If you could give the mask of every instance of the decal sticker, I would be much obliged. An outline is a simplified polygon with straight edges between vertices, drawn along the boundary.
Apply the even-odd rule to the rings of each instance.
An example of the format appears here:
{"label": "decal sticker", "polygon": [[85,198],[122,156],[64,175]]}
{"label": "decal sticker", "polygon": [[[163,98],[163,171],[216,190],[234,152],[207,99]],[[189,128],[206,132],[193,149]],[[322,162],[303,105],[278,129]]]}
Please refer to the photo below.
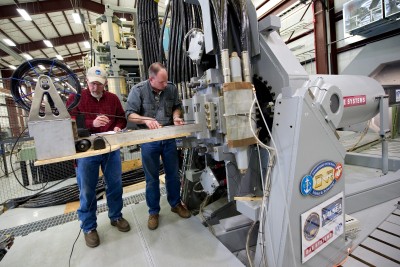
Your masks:
{"label": "decal sticker", "polygon": [[342,191],[340,193],[315,207],[301,214],[302,250],[302,263],[304,263],[320,252],[337,238],[342,235],[344,241],[344,195]]}
{"label": "decal sticker", "polygon": [[320,226],[320,216],[316,213],[311,213],[307,218],[305,224],[303,228],[303,234],[306,239],[306,240],[310,241],[313,240],[318,233]]}
{"label": "decal sticker", "polygon": [[343,167],[341,163],[336,163],[332,161],[324,161],[315,166],[310,173],[302,178],[300,185],[300,190],[303,195],[321,196],[328,192],[341,177],[343,171]]}
{"label": "decal sticker", "polygon": [[356,96],[347,96],[343,98],[344,100],[344,105],[345,109],[347,107],[355,106],[364,105],[366,104],[366,95],[358,95]]}

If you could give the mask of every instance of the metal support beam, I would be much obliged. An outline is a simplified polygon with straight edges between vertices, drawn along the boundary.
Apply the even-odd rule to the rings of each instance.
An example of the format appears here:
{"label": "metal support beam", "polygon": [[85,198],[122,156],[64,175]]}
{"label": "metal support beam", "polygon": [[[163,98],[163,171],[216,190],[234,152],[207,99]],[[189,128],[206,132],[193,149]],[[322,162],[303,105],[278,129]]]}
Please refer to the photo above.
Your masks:
{"label": "metal support beam", "polygon": [[[55,38],[48,39],[54,44],[55,47],[58,44],[62,45],[75,43],[82,42],[90,38],[88,33],[80,33],[78,34],[77,34]],[[16,54],[21,53],[38,50],[47,48],[47,47],[41,39],[40,41],[36,41],[28,43],[20,44],[16,45],[16,49],[12,49]],[[6,56],[11,53],[8,53],[0,51],[0,55],[1,57]]]}
{"label": "metal support beam", "polygon": [[[70,0],[48,0],[46,1],[42,1],[23,3],[19,3],[19,7],[25,9],[30,15],[34,15],[54,12],[58,12],[62,11],[71,10],[75,8],[81,8],[99,14],[103,14],[105,9],[104,5],[93,1],[77,1],[77,5],[73,7]],[[0,11],[0,19],[5,19],[17,17],[20,17],[20,15],[16,10],[16,4],[1,6]]]}
{"label": "metal support beam", "polygon": [[[258,18],[259,21],[266,17],[266,16],[271,15],[276,15],[290,7],[292,5],[299,1],[297,0],[289,0],[287,1],[282,1],[277,5],[272,8],[263,14]],[[257,10],[262,7],[260,6]]]}
{"label": "metal support beam", "polygon": [[8,54],[8,55],[12,56],[21,63],[25,61],[25,60],[26,59],[21,56],[14,50],[10,47],[6,45],[1,42],[0,43],[0,49],[3,51],[0,51],[0,55],[3,56]]}
{"label": "metal support beam", "polygon": [[329,74],[328,61],[327,40],[326,23],[326,19],[325,10],[323,5],[321,1],[314,1],[314,34],[316,66],[317,74]]}
{"label": "metal support beam", "polygon": [[337,54],[336,29],[336,25],[335,20],[336,16],[334,8],[334,0],[329,0],[328,3],[328,11],[329,9],[328,17],[330,40],[330,74],[338,74],[338,63]]}

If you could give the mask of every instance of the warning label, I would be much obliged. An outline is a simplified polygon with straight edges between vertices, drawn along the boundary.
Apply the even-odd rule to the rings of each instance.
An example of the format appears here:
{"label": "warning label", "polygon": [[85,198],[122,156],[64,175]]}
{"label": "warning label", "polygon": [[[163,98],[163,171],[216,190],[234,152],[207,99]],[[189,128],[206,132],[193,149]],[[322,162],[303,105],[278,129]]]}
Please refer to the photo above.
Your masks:
{"label": "warning label", "polygon": [[344,107],[349,107],[354,106],[365,105],[366,103],[366,95],[358,95],[356,96],[348,96],[344,97]]}

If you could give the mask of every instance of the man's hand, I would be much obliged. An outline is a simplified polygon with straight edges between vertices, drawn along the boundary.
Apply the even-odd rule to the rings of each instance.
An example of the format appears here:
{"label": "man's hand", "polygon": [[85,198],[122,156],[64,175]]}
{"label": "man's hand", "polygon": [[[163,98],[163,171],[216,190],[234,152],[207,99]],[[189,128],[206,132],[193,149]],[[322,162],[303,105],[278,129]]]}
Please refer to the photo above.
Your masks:
{"label": "man's hand", "polygon": [[161,128],[161,125],[155,120],[145,120],[145,122],[146,126],[150,129],[156,129]]}
{"label": "man's hand", "polygon": [[115,132],[119,132],[122,130],[118,127],[114,127],[113,131]]}
{"label": "man's hand", "polygon": [[176,117],[173,119],[174,125],[184,125],[184,122],[182,118]]}
{"label": "man's hand", "polygon": [[93,122],[93,127],[101,127],[107,125],[109,122],[109,118],[107,116],[103,115],[98,115],[100,116],[97,116],[95,120]]}

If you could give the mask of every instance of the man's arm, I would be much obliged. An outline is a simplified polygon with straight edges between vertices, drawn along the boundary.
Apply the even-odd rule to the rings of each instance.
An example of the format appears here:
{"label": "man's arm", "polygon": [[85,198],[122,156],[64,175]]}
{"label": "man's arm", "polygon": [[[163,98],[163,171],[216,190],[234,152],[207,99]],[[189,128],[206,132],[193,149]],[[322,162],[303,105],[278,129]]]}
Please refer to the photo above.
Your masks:
{"label": "man's arm", "polygon": [[150,129],[157,129],[161,127],[161,125],[153,118],[143,116],[139,115],[139,113],[142,107],[142,100],[140,94],[140,88],[138,88],[134,86],[130,91],[126,105],[126,116],[128,120],[135,123],[136,124],[144,124]]}
{"label": "man's arm", "polygon": [[141,116],[136,113],[132,113],[128,116],[128,120],[133,122],[137,124],[144,124],[150,129],[157,129],[161,127],[161,125],[153,118],[142,116]]}

